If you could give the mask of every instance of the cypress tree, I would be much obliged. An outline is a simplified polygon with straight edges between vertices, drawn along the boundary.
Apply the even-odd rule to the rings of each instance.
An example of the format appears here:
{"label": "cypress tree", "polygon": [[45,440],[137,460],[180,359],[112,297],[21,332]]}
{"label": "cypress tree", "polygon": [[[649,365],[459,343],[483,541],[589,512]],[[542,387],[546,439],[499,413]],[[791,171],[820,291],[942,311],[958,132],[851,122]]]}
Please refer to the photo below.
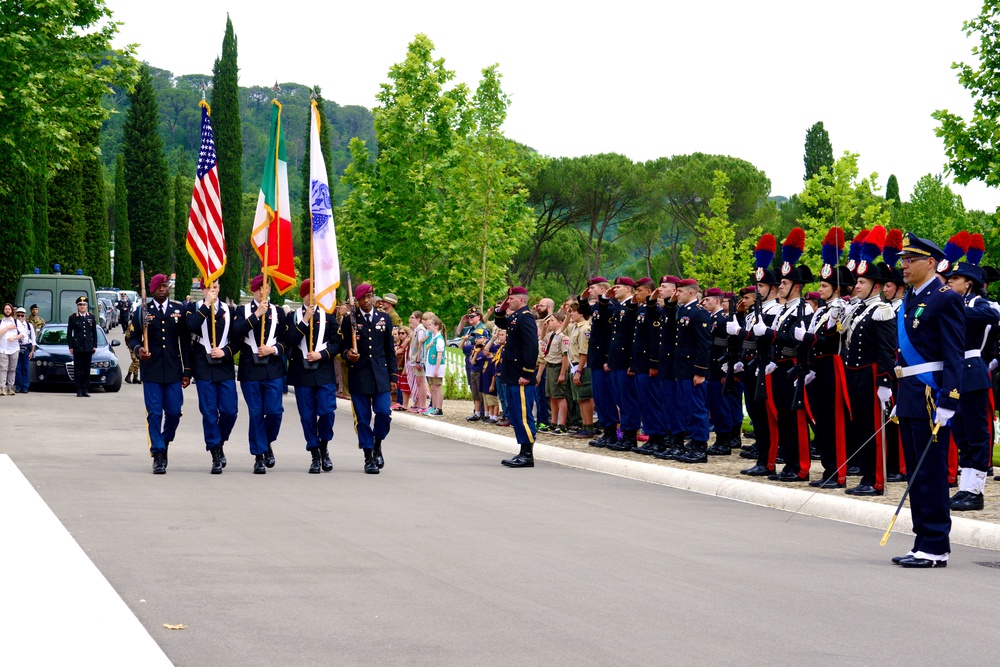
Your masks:
{"label": "cypress tree", "polygon": [[187,230],[189,221],[190,199],[194,183],[186,179],[178,172],[175,178],[174,189],[174,218],[175,260],[174,264],[175,278],[175,299],[182,300],[190,293],[193,278],[196,270],[192,259],[186,245]]}
{"label": "cypress tree", "polygon": [[115,252],[114,285],[121,289],[129,289],[137,286],[137,281],[133,281],[131,276],[132,260],[130,232],[128,216],[127,193],[123,156],[119,154],[116,161],[115,190],[115,197],[113,214],[115,234]]}
{"label": "cypress tree", "polygon": [[158,132],[159,118],[157,100],[149,67],[144,64],[132,96],[123,131],[123,150],[129,222],[131,235],[132,273],[131,283],[138,284],[140,260],[145,263],[147,277],[159,272],[169,273],[171,267],[173,232],[170,213],[169,179],[162,140]]}
{"label": "cypress tree", "polygon": [[[302,165],[302,179],[303,185],[301,199],[301,206],[303,218],[300,228],[300,241],[298,245],[303,271],[308,273],[310,264],[311,242],[310,195],[311,127],[312,118],[310,105],[305,134],[304,148],[305,147]],[[320,140],[327,174],[327,182],[332,190],[334,183],[332,175],[332,148],[329,132],[329,123],[325,114],[324,101],[320,93],[320,86],[315,86],[316,101],[320,119]]]}
{"label": "cypress tree", "polygon": [[[103,170],[97,155],[89,152],[81,158],[83,171],[82,188],[84,219],[84,273],[92,277],[96,287],[111,287],[111,280],[109,244],[108,212]],[[95,147],[99,144],[99,131],[92,131],[91,145]]]}
{"label": "cypress tree", "polygon": [[886,187],[886,199],[891,200],[895,206],[900,206],[900,197],[898,181],[896,176],[893,174],[889,176]]}
{"label": "cypress tree", "polygon": [[84,236],[85,220],[82,193],[83,169],[80,159],[74,159],[66,169],[59,171],[53,179],[48,193],[49,244],[49,271],[55,263],[60,264],[62,273],[73,273],[84,267]]}
{"label": "cypress tree", "polygon": [[240,118],[237,54],[237,41],[231,21],[227,15],[226,31],[223,42],[221,57],[216,59],[213,69],[213,84],[211,100],[213,130],[218,166],[223,224],[228,251],[226,271],[220,279],[220,296],[238,301],[242,284],[242,256],[238,250],[241,245],[242,179],[242,138]]}
{"label": "cypress tree", "polygon": [[49,229],[48,206],[48,184],[45,178],[40,175],[34,179],[34,187],[33,198],[34,202],[33,213],[34,253],[33,267],[37,267],[44,273],[50,272],[51,268],[49,261]]}
{"label": "cypress tree", "polygon": [[825,129],[822,121],[816,123],[808,130],[806,135],[804,159],[805,169],[804,181],[808,181],[814,175],[818,174],[822,166],[832,169],[834,163],[832,147],[828,133]]}
{"label": "cypress tree", "polygon": [[34,198],[32,178],[27,171],[9,161],[1,168],[0,179],[12,185],[7,195],[0,195],[0,246],[3,250],[3,260],[0,264],[0,303],[8,301],[14,303],[19,278],[22,274],[30,271],[34,256],[32,225]]}

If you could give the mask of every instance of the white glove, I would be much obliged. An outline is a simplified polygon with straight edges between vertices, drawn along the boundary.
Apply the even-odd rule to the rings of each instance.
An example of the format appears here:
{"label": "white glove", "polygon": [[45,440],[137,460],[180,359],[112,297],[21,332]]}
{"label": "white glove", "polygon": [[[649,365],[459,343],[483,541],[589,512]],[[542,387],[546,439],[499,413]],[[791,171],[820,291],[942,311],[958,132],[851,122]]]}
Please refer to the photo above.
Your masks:
{"label": "white glove", "polygon": [[936,411],[935,416],[935,424],[946,425],[955,416],[955,411],[938,407]]}
{"label": "white glove", "polygon": [[839,300],[829,309],[830,315],[828,322],[832,322],[839,321],[843,317],[844,313],[844,309]]}
{"label": "white glove", "polygon": [[816,379],[816,373],[813,371],[809,371],[805,377],[805,385],[808,385],[807,386]]}
{"label": "white glove", "polygon": [[734,320],[727,322],[726,328],[727,334],[735,336],[740,334],[741,329],[737,321]]}
{"label": "white glove", "polygon": [[743,371],[744,369],[744,364],[741,362],[736,362],[733,367],[734,373],[738,373]]}
{"label": "white glove", "polygon": [[769,362],[765,368],[765,374],[768,375],[772,374],[777,368],[777,364],[773,362]]}
{"label": "white glove", "polygon": [[759,337],[764,335],[768,327],[762,322],[758,322],[753,326],[752,330],[754,335]]}
{"label": "white glove", "polygon": [[728,373],[728,363],[723,363],[720,368],[723,373]]}
{"label": "white glove", "polygon": [[997,369],[998,365],[1000,365],[1000,362],[996,359],[992,359],[994,360],[991,360],[988,366],[989,371],[991,372]]}
{"label": "white glove", "polygon": [[793,334],[794,338],[798,341],[803,341],[807,331],[804,325],[801,325],[795,329],[794,328]]}
{"label": "white glove", "polygon": [[888,406],[892,399],[892,392],[890,388],[882,386],[877,387],[877,395],[879,400],[883,406]]}

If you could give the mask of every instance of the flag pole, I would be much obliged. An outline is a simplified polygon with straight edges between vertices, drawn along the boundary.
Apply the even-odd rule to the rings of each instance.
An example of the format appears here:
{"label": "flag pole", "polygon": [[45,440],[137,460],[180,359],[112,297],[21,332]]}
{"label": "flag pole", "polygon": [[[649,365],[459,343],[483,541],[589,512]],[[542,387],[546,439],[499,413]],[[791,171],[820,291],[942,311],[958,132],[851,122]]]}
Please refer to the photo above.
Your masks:
{"label": "flag pole", "polygon": [[[215,310],[215,301],[210,308],[211,322],[211,345],[213,349],[217,346],[216,319]],[[202,106],[206,109],[206,113],[210,116],[211,110],[206,100],[207,83],[203,81],[200,86],[202,98],[199,106]],[[209,255],[208,229],[207,224],[202,227],[203,242],[205,250],[205,258],[208,259]],[[215,281],[207,282],[208,276],[203,273],[203,277],[206,281],[205,288],[211,290]],[[208,268],[206,264],[205,271]]]}
{"label": "flag pole", "polygon": [[[310,287],[310,302],[316,313],[315,281],[314,272],[314,255],[315,249],[312,219],[312,208],[310,204],[309,211],[310,237],[310,267],[309,271]],[[317,97],[314,89],[310,94],[312,118],[316,123],[317,133],[319,133],[319,125],[320,121],[316,99]],[[314,318],[310,318],[309,325],[309,342],[308,346],[309,352],[314,352],[313,333],[313,326]],[[311,188],[311,176],[310,183],[305,186]]]}
{"label": "flag pole", "polygon": [[[268,263],[269,257],[269,241],[271,224],[280,220],[280,187],[279,164],[278,160],[280,145],[280,122],[281,106],[277,99],[277,95],[281,90],[276,79],[273,89],[275,96],[272,101],[278,108],[278,117],[274,142],[275,190],[275,201],[274,216],[268,223],[265,230],[263,270],[262,274],[265,286],[269,287]],[[265,342],[266,321],[269,310],[269,299],[268,302],[268,312],[265,312],[260,334],[260,345],[263,346]]]}

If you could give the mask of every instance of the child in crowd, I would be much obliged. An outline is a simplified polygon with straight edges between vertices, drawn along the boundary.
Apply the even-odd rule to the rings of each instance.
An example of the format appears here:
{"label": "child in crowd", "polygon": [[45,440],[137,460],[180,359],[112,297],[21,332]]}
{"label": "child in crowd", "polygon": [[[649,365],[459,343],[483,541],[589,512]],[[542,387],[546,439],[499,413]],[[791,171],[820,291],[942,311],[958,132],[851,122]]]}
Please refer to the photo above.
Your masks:
{"label": "child in crowd", "polygon": [[538,383],[543,382],[543,373],[550,405],[550,414],[555,426],[548,429],[553,435],[568,435],[566,424],[568,407],[567,403],[568,391],[567,379],[568,375],[568,362],[569,338],[563,333],[563,326],[566,320],[566,313],[559,311],[550,315],[546,323],[546,330],[541,346],[540,352],[545,362],[540,365],[537,373]]}
{"label": "child in crowd", "polygon": [[474,364],[478,368],[480,375],[480,386],[485,412],[483,421],[494,424],[498,421],[499,405],[495,381],[496,369],[496,364],[493,358],[496,352],[490,350],[490,345],[484,341],[482,345],[477,346]]}
{"label": "child in crowd", "polygon": [[498,395],[500,407],[499,418],[496,426],[507,427],[511,426],[508,418],[507,420],[507,411],[506,392],[501,379],[502,361],[501,357],[506,340],[506,329],[497,329],[496,333],[490,344],[490,349],[493,354],[494,374],[494,382],[491,386],[492,390]]}
{"label": "child in crowd", "polygon": [[442,321],[434,313],[424,313],[423,322],[429,333],[428,337],[423,349],[423,365],[431,396],[431,407],[423,413],[429,416],[443,416],[443,384],[446,370],[445,343],[442,333],[443,327]]}

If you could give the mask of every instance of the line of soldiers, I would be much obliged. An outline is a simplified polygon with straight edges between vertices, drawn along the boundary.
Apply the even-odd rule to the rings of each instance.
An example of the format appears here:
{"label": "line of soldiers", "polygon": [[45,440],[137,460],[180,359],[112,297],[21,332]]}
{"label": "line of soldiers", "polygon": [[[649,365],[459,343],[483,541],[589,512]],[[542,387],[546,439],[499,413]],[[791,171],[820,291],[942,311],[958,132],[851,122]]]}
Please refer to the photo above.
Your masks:
{"label": "line of soldiers", "polygon": [[[832,228],[824,240],[816,307],[807,304],[803,287],[817,281],[802,260],[806,234],[797,227],[781,245],[780,268],[771,268],[778,251],[776,238],[766,233],[755,248],[755,283],[734,294],[665,275],[656,286],[651,279],[593,277],[580,298],[580,310],[592,319],[587,364],[591,369],[595,404],[603,434],[590,445],[690,463],[705,463],[710,455],[728,455],[735,449],[754,463],[741,473],[863,496],[884,495],[885,483],[906,482],[927,444],[918,441],[937,424],[944,474],[929,488],[922,478],[935,478],[930,456],[919,484],[910,487],[914,519],[923,529],[927,515],[940,537],[907,555],[922,554],[911,567],[934,567],[947,561],[948,511],[982,510],[984,485],[991,465],[995,407],[993,391],[1000,307],[985,295],[989,282],[1000,279],[1000,270],[979,266],[985,248],[980,234],[958,233],[942,250],[932,242],[878,226],[858,234],[850,244],[848,264],[840,265],[846,243],[842,229]],[[743,402],[753,425],[753,444],[742,448]],[[810,481],[812,459],[820,460],[822,473]],[[649,438],[644,445],[636,441],[640,428]],[[715,443],[708,447],[710,425],[716,434]],[[848,488],[847,477],[857,475],[858,483]],[[949,484],[959,490],[949,499]]]}
{"label": "line of soldiers", "polygon": [[297,408],[311,462],[309,473],[330,472],[333,467],[328,448],[333,432],[337,390],[333,359],[340,355],[346,360],[355,427],[365,458],[364,472],[377,475],[384,466],[381,444],[388,434],[391,417],[389,397],[398,379],[390,316],[373,309],[373,286],[360,284],[354,292],[354,313],[340,322],[311,303],[309,279],[301,284],[302,307],[289,314],[268,301],[270,283],[259,274],[251,282],[252,302],[233,308],[218,299],[218,282],[203,287],[205,299],[189,306],[168,299],[169,285],[166,276],[158,273],[150,282],[151,299],[133,314],[127,346],[140,360],[149,445],[155,475],[166,473],[169,444],[174,440],[181,415],[184,389],[195,379],[206,447],[212,458],[211,474],[220,474],[227,464],[224,447],[231,435],[238,414],[237,375],[250,420],[248,440],[255,475],[275,466],[273,444],[277,439],[283,416],[282,400],[285,382],[294,386]]}

